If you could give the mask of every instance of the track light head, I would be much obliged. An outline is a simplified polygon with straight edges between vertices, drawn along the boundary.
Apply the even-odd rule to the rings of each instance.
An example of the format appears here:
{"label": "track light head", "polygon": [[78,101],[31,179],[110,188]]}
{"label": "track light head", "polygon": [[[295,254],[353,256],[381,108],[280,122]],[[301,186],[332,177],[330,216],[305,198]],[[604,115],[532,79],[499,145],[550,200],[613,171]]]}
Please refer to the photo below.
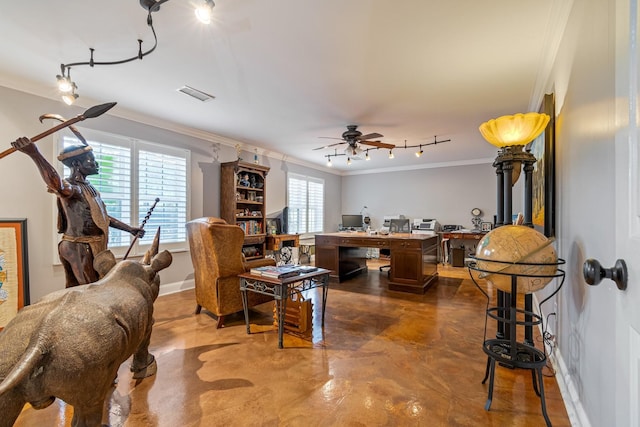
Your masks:
{"label": "track light head", "polygon": [[200,6],[195,9],[195,14],[198,20],[204,24],[208,24],[211,22],[211,18],[213,14],[213,8],[216,4],[211,0],[204,0]]}
{"label": "track light head", "polygon": [[63,94],[61,98],[66,105],[72,105],[78,97],[78,95],[72,92],[71,93],[67,93]]}

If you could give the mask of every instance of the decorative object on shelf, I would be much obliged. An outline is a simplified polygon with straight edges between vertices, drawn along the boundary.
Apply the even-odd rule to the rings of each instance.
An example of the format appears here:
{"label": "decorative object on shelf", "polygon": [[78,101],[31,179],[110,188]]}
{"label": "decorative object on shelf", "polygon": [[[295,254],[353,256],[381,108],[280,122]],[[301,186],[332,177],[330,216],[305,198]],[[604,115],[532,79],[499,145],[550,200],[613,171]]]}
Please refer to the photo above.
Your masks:
{"label": "decorative object on shelf", "polygon": [[[142,59],[154,51],[158,45],[158,41],[152,18],[152,13],[160,10],[160,6],[169,0],[140,0],[140,5],[148,12],[147,17],[147,24],[151,29],[154,39],[154,45],[148,50],[143,52],[142,45],[143,41],[138,38],[138,51],[136,55],[131,57],[118,60],[108,61],[95,61],[94,56],[95,49],[90,47],[90,59],[84,62],[64,63],[60,65],[61,74],[56,76],[59,91],[64,102],[68,105],[73,104],[78,97],[77,91],[77,84],[71,80],[70,71],[72,67],[83,66],[87,65],[91,67],[98,65],[118,65]],[[198,6],[196,10],[196,15],[201,22],[208,24],[210,21],[212,10],[215,5],[212,0],[204,0]]]}
{"label": "decorative object on shelf", "polygon": [[481,231],[485,232],[493,230],[492,229],[492,223],[490,222],[482,222],[481,225]]}
{"label": "decorative object on shelf", "polygon": [[254,164],[259,164],[258,154],[258,150],[256,147],[254,150]]}

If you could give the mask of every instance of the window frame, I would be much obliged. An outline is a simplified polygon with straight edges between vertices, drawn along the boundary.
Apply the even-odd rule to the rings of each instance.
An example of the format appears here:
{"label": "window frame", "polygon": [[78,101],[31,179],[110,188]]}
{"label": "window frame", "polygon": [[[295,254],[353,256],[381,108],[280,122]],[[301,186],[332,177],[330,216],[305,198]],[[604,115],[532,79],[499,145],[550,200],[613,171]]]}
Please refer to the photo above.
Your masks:
{"label": "window frame", "polygon": [[[97,130],[85,128],[77,128],[89,144],[93,141],[124,147],[130,149],[130,197],[132,222],[139,218],[144,218],[148,211],[140,212],[139,199],[139,151],[146,151],[183,158],[185,163],[185,223],[189,220],[191,209],[191,150],[173,147],[167,145]],[[129,244],[125,246],[112,246],[108,247],[117,258],[122,258],[131,246],[128,257],[141,257],[150,248],[150,243],[141,243],[139,238],[134,240],[134,236],[129,235]],[[63,179],[67,178],[64,172],[64,165],[57,158],[57,154],[63,149],[65,139],[76,139],[79,144],[82,143],[73,136],[56,134],[56,139],[54,157],[57,171]],[[162,229],[160,235],[160,244],[162,248],[175,252],[188,251],[188,238],[185,227],[184,241],[162,243]],[[60,264],[57,252],[57,246],[62,236],[57,231],[57,226],[54,225],[53,230],[55,234],[55,263]],[[146,234],[145,238],[155,236],[156,230],[145,227]],[[56,224],[58,212],[56,204],[56,198],[54,198],[54,224]],[[160,198],[160,205],[162,202],[162,194],[154,196]],[[139,227],[140,224],[129,223],[133,227]],[[91,183],[91,175],[87,178]],[[110,233],[115,230],[111,227]]]}
{"label": "window frame", "polygon": [[[324,232],[325,216],[325,204],[326,196],[325,198],[326,186],[325,181],[323,178],[291,172],[287,172],[286,179],[286,198],[288,210],[288,215],[291,215],[291,205],[290,182],[291,179],[295,179],[301,181],[305,181],[307,192],[306,191],[307,197],[305,209],[306,209],[306,223],[303,231],[298,231],[302,238],[306,236],[312,236],[316,234]],[[319,230],[310,231],[309,228],[310,209],[309,202],[309,184],[311,183],[322,184],[322,202],[320,219],[321,217],[321,226]],[[291,222],[289,217],[286,222],[289,226],[288,232],[291,232],[290,227]]]}

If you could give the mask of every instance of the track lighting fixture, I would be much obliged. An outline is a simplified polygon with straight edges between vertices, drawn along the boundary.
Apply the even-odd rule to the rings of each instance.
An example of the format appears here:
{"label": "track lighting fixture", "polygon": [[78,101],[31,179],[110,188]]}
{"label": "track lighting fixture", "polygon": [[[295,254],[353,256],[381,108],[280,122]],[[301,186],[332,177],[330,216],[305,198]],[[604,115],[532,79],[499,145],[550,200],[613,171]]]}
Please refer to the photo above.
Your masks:
{"label": "track lighting fixture", "polygon": [[[153,27],[152,13],[160,10],[160,6],[170,0],[140,0],[140,5],[148,12],[147,17],[147,24],[150,28],[154,39],[154,45],[147,51],[142,50],[142,40],[138,38],[138,50],[137,55],[125,59],[110,61],[95,61],[94,56],[95,49],[90,47],[90,57],[89,61],[64,64],[60,65],[61,71],[61,75],[57,75],[58,87],[64,102],[70,105],[79,97],[75,92],[77,86],[70,78],[70,69],[74,67],[87,65],[91,67],[98,65],[117,65],[126,63],[137,60],[141,60],[156,49],[158,41],[154,26]],[[196,8],[196,15],[199,20],[206,24],[211,23],[212,10],[215,5],[212,0],[200,0],[201,4]]]}
{"label": "track lighting fixture", "polygon": [[341,153],[337,153],[337,149],[334,149],[334,154],[329,154],[324,156],[327,158],[327,166],[330,167],[332,166],[332,162],[331,159],[332,157],[343,156],[347,154]]}
{"label": "track lighting fixture", "polygon": [[[446,142],[450,142],[450,139],[442,140],[438,140],[435,135],[433,142],[423,143],[415,145],[407,145],[407,141],[405,140],[403,145],[384,144],[387,146],[381,147],[375,147],[364,149],[364,150],[359,146],[354,147],[350,146],[341,153],[337,153],[337,149],[334,149],[334,154],[330,154],[323,156],[327,158],[327,166],[330,167],[332,166],[331,158],[338,156],[347,156],[347,165],[351,165],[352,160],[359,160],[362,152],[364,151],[365,154],[364,159],[368,161],[371,159],[368,151],[373,150],[386,149],[390,146],[394,147],[389,149],[388,158],[393,160],[395,156],[394,150],[416,148],[418,149],[414,153],[417,158],[421,158],[424,153],[423,147],[431,145],[435,145]],[[324,149],[328,147],[320,147]]]}

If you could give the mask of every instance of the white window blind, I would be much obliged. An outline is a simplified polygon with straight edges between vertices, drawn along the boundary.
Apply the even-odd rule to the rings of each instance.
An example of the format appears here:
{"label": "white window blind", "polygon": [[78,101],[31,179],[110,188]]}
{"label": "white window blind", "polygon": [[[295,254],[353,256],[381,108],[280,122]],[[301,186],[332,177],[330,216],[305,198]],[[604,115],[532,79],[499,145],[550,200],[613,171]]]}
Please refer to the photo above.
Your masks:
{"label": "white window blind", "polygon": [[324,205],[324,180],[318,178],[289,173],[287,179],[288,233],[306,233],[323,232]]}
{"label": "white window blind", "polygon": [[[157,198],[161,199],[145,223],[146,236],[142,239],[138,239],[131,254],[141,254],[146,248],[138,250],[138,246],[150,244],[158,227],[161,227],[161,247],[168,249],[184,248],[186,244],[186,231],[185,227],[188,209],[189,163],[189,150],[182,150],[96,131],[82,129],[81,132],[93,150],[94,155],[99,165],[99,174],[87,177],[89,181],[98,190],[110,216],[134,227],[140,226]],[[133,237],[130,233],[110,228],[109,233],[109,248],[122,255],[130,245]],[[81,143],[75,137],[63,136],[63,147]],[[71,172],[65,166],[62,172],[65,178]]]}

